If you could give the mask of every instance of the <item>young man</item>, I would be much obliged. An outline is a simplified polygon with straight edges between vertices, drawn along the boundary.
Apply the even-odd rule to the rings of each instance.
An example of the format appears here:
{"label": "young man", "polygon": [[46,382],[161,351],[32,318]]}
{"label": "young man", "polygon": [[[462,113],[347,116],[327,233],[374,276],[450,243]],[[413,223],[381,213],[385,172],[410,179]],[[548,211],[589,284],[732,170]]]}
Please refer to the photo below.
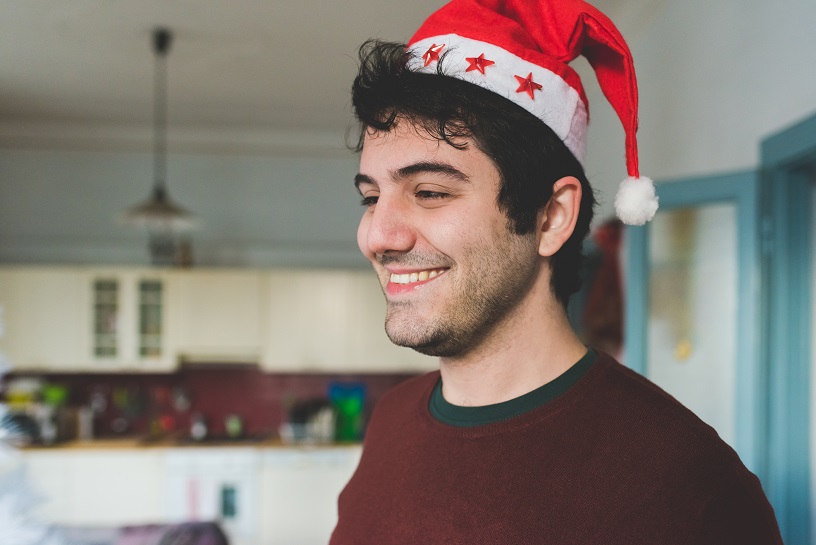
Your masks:
{"label": "young man", "polygon": [[568,325],[565,304],[579,286],[580,246],[589,228],[594,200],[581,165],[586,124],[586,101],[576,75],[564,64],[584,49],[627,129],[627,160],[636,198],[623,197],[619,212],[628,222],[643,222],[656,211],[652,187],[638,176],[635,144],[636,94],[628,49],[610,22],[594,8],[577,0],[528,1],[455,0],[430,17],[408,45],[369,42],[361,50],[361,67],[353,88],[353,104],[362,128],[360,170],[355,182],[365,205],[357,242],[381,280],[387,303],[385,329],[393,342],[439,358],[441,370],[401,384],[380,401],[369,424],[360,465],[339,499],[339,521],[331,540],[332,545],[431,543],[460,544],[781,544],[773,512],[755,478],[716,433],[659,388],[602,353],[586,348]]}

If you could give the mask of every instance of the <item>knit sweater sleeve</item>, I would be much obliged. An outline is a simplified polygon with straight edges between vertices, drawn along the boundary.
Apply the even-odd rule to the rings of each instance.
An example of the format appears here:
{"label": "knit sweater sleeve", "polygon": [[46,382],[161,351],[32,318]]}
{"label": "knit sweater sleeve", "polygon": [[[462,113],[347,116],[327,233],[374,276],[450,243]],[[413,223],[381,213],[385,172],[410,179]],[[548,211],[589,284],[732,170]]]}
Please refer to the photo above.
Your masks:
{"label": "knit sweater sleeve", "polygon": [[705,507],[702,518],[701,535],[698,541],[699,545],[782,545],[782,540],[772,507],[766,498],[758,479],[742,467],[735,466],[727,470],[722,480],[722,485]]}

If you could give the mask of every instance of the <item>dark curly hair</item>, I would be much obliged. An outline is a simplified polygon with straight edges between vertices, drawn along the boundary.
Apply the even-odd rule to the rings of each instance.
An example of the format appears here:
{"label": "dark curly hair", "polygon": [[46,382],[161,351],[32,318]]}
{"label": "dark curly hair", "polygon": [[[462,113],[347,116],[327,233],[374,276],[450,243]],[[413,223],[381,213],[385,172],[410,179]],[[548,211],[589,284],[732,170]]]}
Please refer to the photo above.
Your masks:
{"label": "dark curly hair", "polygon": [[551,287],[557,299],[566,307],[570,296],[581,287],[582,244],[589,230],[595,203],[594,195],[581,165],[557,135],[539,119],[519,106],[497,94],[470,83],[445,75],[445,55],[439,60],[436,74],[417,73],[406,68],[411,55],[405,44],[370,40],[359,49],[360,68],[352,86],[352,103],[355,115],[361,126],[355,150],[361,151],[367,129],[388,132],[401,119],[423,129],[431,136],[460,149],[467,145],[460,139],[469,137],[481,151],[491,158],[500,173],[501,183],[497,198],[498,206],[508,218],[509,228],[517,234],[530,234],[535,228],[537,214],[550,200],[554,182],[566,176],[573,176],[579,180],[583,190],[578,219],[573,234],[552,258]]}

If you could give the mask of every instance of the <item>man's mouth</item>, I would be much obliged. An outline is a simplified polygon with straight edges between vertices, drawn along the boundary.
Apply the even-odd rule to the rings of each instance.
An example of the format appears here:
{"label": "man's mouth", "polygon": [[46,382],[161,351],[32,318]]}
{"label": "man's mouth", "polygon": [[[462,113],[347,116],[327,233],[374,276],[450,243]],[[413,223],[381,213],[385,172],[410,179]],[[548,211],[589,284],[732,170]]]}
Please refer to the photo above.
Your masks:
{"label": "man's mouth", "polygon": [[432,279],[443,273],[447,269],[429,269],[427,270],[417,271],[409,273],[392,273],[389,279],[390,283],[395,284],[411,284]]}

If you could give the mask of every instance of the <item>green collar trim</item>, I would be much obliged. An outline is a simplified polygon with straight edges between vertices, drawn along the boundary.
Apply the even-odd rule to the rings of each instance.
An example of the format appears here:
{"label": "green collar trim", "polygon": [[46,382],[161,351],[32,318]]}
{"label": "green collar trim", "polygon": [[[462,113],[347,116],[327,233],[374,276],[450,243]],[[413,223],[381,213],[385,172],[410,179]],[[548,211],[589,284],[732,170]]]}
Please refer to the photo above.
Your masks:
{"label": "green collar trim", "polygon": [[564,393],[586,373],[597,358],[597,354],[594,350],[590,349],[581,359],[562,374],[553,380],[534,390],[516,398],[503,402],[486,406],[470,407],[454,405],[445,400],[442,394],[442,381],[440,377],[433,390],[429,404],[429,409],[433,417],[440,422],[453,426],[462,427],[473,427],[496,423],[510,419],[542,406]]}

